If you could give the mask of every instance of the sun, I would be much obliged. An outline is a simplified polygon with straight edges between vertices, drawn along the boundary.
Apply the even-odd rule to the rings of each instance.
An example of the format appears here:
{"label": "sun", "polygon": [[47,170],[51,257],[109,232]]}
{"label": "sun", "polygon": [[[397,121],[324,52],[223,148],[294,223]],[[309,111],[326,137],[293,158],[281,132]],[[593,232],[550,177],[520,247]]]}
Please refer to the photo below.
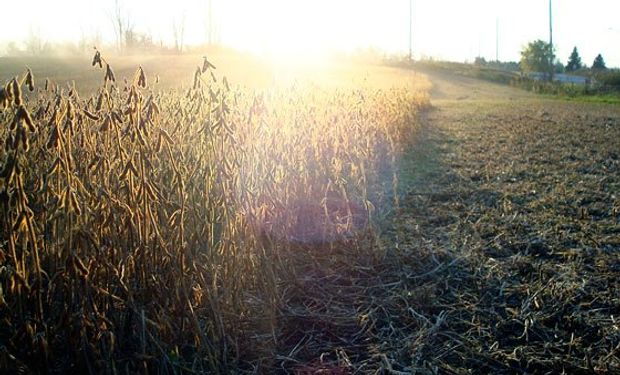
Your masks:
{"label": "sun", "polygon": [[322,61],[336,45],[337,40],[342,39],[342,35],[335,32],[329,15],[320,15],[325,10],[321,6],[307,2],[299,3],[272,1],[246,3],[246,12],[235,17],[235,22],[228,25],[223,25],[226,29],[226,38],[234,45],[269,58],[279,61],[299,62]]}

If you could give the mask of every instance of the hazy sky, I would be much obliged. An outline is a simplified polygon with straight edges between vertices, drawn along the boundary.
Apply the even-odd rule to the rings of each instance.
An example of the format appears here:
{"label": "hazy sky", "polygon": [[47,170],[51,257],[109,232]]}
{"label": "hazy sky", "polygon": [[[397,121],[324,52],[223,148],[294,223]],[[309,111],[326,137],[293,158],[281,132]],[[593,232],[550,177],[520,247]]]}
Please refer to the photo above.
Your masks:
{"label": "hazy sky", "polygon": [[[238,48],[261,53],[302,55],[309,56],[336,49],[350,50],[360,47],[374,46],[390,52],[408,52],[409,0],[211,0],[218,37],[222,42]],[[519,52],[527,42],[539,38],[548,40],[548,0],[414,0],[413,50],[417,58],[421,55],[460,61],[471,60],[480,55],[488,59],[496,59],[496,21],[499,26],[499,60],[519,60]],[[114,39],[110,15],[115,0],[3,0],[0,42],[23,41],[33,30],[49,41],[73,40],[99,33],[105,41]],[[620,66],[620,0],[554,0],[554,40],[560,60],[565,63],[573,47],[577,46],[584,62],[590,65],[597,53],[602,53],[609,66]],[[119,0],[125,13],[130,15],[136,30],[150,33],[157,42],[172,43],[172,21],[185,22],[185,41],[190,44],[206,41],[208,0],[177,0],[171,1]]]}

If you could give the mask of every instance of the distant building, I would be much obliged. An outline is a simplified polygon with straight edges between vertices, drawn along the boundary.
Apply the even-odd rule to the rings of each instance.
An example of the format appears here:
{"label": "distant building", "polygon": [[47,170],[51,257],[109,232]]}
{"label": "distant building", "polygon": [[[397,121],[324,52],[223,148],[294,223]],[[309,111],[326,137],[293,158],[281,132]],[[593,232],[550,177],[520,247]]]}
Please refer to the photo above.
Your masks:
{"label": "distant building", "polygon": [[[588,85],[592,83],[592,80],[588,77],[556,73],[553,77],[554,82],[558,82],[579,85]],[[547,80],[547,74],[539,72],[532,72],[527,74],[528,78],[535,80]]]}
{"label": "distant building", "polygon": [[586,85],[591,83],[591,79],[588,77],[572,75],[562,74],[555,74],[553,78],[556,81],[564,83],[568,83],[582,85]]}

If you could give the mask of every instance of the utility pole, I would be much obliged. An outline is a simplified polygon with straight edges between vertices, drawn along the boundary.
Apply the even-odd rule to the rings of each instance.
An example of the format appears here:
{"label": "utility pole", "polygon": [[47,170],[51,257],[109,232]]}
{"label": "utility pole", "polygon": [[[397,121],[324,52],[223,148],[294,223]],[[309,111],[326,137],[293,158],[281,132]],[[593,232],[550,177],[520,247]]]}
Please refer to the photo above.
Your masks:
{"label": "utility pole", "polygon": [[413,0],[409,0],[409,61],[412,61],[412,11],[413,3],[412,5]]}
{"label": "utility pole", "polygon": [[552,11],[552,0],[549,0],[549,43],[550,47],[549,56],[550,61],[549,62],[549,80],[553,82],[554,66],[554,62],[553,64],[554,59],[553,48],[553,32]]}

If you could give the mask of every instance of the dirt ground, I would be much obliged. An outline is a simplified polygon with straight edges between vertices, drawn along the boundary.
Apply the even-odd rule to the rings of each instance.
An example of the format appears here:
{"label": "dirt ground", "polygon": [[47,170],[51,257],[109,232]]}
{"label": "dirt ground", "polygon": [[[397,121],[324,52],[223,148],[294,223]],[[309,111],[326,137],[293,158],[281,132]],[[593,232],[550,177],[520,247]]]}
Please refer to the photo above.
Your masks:
{"label": "dirt ground", "polygon": [[337,374],[360,373],[408,374],[531,373],[620,373],[620,152],[620,109],[612,106],[545,99],[523,91],[470,79],[427,72],[433,84],[431,99],[434,107],[422,114],[423,130],[419,140],[402,159],[403,197],[378,243],[377,256],[352,259],[334,257],[307,271],[300,285],[287,289],[292,297],[279,325],[285,328],[280,341],[278,367],[302,374],[319,373]]}
{"label": "dirt ground", "polygon": [[[557,373],[601,372],[616,373],[620,370],[620,291],[617,277],[620,270],[620,109],[609,106],[547,100],[511,88],[468,79],[431,75],[434,108],[425,115],[425,143],[436,152],[425,162],[432,163],[412,186],[395,221],[397,229],[406,239],[412,252],[420,251],[420,246],[445,254],[446,260],[437,262],[438,271],[415,287],[433,290],[415,319],[433,323],[432,339],[400,353],[413,353],[393,362],[405,365],[399,370],[408,371],[423,368],[434,372]],[[415,156],[409,166],[411,174],[417,174]]]}

